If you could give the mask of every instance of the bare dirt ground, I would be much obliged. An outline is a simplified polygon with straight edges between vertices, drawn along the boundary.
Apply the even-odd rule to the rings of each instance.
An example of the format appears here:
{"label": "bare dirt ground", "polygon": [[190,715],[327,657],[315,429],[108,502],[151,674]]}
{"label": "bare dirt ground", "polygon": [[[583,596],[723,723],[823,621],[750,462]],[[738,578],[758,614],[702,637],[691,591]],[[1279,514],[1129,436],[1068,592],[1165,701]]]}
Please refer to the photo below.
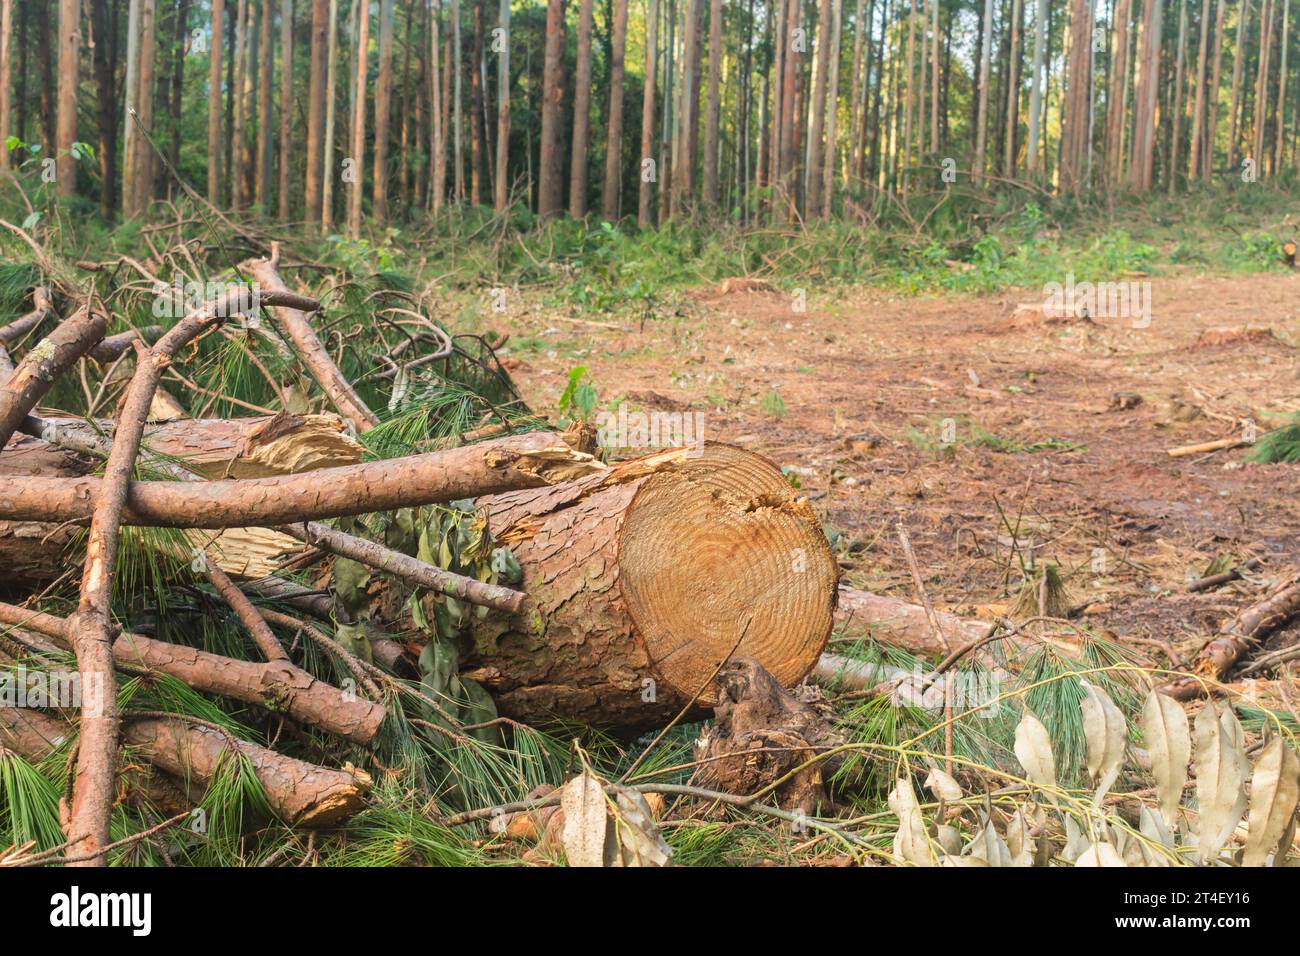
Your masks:
{"label": "bare dirt ground", "polygon": [[[574,311],[534,310],[515,328],[507,362],[533,406],[551,412],[573,366],[587,366],[605,409],[623,399],[631,409],[703,411],[707,436],[763,452],[791,471],[837,538],[848,582],[880,592],[915,597],[894,524],[906,525],[934,603],[974,614],[1001,610],[1017,596],[1026,554],[1060,565],[1075,610],[1152,659],[1190,656],[1226,617],[1263,596],[1266,585],[1300,569],[1300,464],[1244,464],[1244,447],[1174,459],[1165,454],[1172,447],[1242,434],[1248,419],[1262,432],[1300,410],[1300,276],[1152,278],[1151,325],[1136,329],[1129,318],[1045,323],[1038,289],[984,298],[896,298],[874,291],[811,295],[800,313],[784,291],[701,289],[684,297],[673,319],[599,321]],[[1187,594],[1185,584],[1221,553],[1263,560],[1253,579],[1201,594]],[[1266,328],[1266,335],[1207,345],[1199,340],[1208,329]],[[1269,648],[1297,641],[1300,627],[1294,624],[1266,642]]]}

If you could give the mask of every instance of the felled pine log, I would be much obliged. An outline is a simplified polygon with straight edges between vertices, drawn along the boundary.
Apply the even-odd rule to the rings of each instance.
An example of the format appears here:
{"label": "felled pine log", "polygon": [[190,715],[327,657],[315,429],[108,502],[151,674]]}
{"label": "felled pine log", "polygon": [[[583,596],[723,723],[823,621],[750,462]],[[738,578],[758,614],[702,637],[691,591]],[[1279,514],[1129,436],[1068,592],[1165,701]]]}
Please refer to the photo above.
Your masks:
{"label": "felled pine log", "polygon": [[[126,786],[149,786],[151,801],[173,809],[196,805],[228,757],[235,752],[246,758],[265,790],[270,808],[285,822],[300,827],[332,827],[361,810],[372,781],[363,771],[331,769],[292,758],[209,727],[187,724],[180,719],[148,718],[131,720],[128,716],[123,725],[121,742],[160,773],[143,778],[131,764],[121,767]],[[0,743],[31,761],[43,760],[73,732],[69,724],[39,711],[26,708],[0,707]],[[160,801],[156,797],[158,788],[169,793]],[[180,801],[169,795],[178,791],[183,796]]]}
{"label": "felled pine log", "polygon": [[588,477],[547,488],[480,497],[494,538],[509,545],[521,566],[528,599],[519,615],[492,614],[474,624],[474,646],[461,671],[493,692],[502,713],[524,720],[543,720],[561,716],[625,728],[661,726],[692,701],[707,708],[718,700],[713,674],[731,655],[755,659],[786,687],[795,684],[813,668],[831,632],[839,570],[813,511],[769,460],[731,445],[710,442],[701,449],[678,449],[624,462]]}
{"label": "felled pine log", "polygon": [[[305,472],[327,467],[360,463],[362,447],[346,433],[343,421],[336,415],[283,414],[248,418],[176,420],[147,426],[144,439],[145,448],[154,455],[185,462],[187,469],[210,478],[251,478]],[[56,517],[48,521],[0,520],[0,566],[10,571],[0,587],[19,589],[48,584],[68,567],[68,550],[81,537],[80,529]],[[276,571],[276,556],[299,547],[298,541],[268,528],[234,527],[220,530],[218,534],[194,532],[188,535],[194,547],[211,550],[224,568],[237,575],[261,577]],[[77,456],[31,436],[16,435],[0,453],[0,477],[46,477],[75,478],[90,474],[94,458]],[[38,419],[42,428],[52,427],[84,439],[87,448],[109,447],[103,436],[112,434],[111,423],[103,422],[93,429],[82,420],[51,417]]]}

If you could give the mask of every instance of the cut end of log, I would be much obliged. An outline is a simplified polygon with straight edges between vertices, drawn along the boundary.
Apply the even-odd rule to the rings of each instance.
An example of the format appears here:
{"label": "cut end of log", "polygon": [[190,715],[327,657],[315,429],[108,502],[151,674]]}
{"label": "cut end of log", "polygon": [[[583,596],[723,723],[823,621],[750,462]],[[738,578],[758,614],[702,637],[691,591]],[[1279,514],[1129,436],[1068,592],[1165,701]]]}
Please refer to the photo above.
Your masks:
{"label": "cut end of log", "polygon": [[620,538],[619,559],[623,597],[655,671],[679,694],[687,698],[704,688],[698,702],[711,706],[718,698],[708,679],[727,656],[754,658],[784,686],[794,685],[810,672],[824,648],[832,627],[838,570],[819,523],[807,501],[799,497],[771,461],[733,446],[711,443],[702,450],[680,453],[676,466],[658,471],[643,484],[628,508]]}

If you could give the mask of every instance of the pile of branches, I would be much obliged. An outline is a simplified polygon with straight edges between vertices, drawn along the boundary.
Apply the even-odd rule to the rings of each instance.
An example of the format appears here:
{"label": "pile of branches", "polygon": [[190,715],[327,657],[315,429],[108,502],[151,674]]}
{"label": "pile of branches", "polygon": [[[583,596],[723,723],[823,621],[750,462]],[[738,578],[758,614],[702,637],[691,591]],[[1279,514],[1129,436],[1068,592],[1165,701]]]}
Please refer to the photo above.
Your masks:
{"label": "pile of branches", "polygon": [[[474,608],[519,611],[523,597],[508,551],[474,530],[474,512],[453,502],[538,485],[597,466],[575,438],[540,429],[485,338],[448,333],[401,284],[330,274],[320,297],[288,288],[278,245],[209,283],[184,238],[150,258],[66,264],[11,224],[37,254],[38,269],[12,265],[0,282],[23,295],[31,309],[0,329],[0,536],[13,551],[14,569],[0,585],[0,656],[7,693],[25,698],[0,709],[0,760],[10,829],[40,849],[22,862],[171,861],[175,854],[208,863],[246,837],[250,820],[307,830],[338,825],[364,810],[372,791],[440,800],[439,813],[524,792],[552,775],[564,752],[541,734],[498,717],[489,695],[393,634],[368,625],[374,571],[402,602],[430,610],[431,649],[455,635],[457,619]],[[340,447],[350,462],[307,474],[256,457],[297,432],[311,433],[287,453],[329,462]],[[20,552],[52,543],[62,561],[81,561],[30,593]],[[449,549],[437,567],[418,546],[432,536]],[[267,538],[232,542],[225,529],[263,529]],[[165,329],[140,321],[147,312],[177,318]],[[202,415],[242,413],[244,418],[188,420],[185,405]],[[268,560],[249,549],[274,554],[275,573],[249,575]],[[56,799],[60,836],[50,832],[48,805]],[[228,475],[237,463],[257,478]],[[190,839],[162,838],[169,827]]]}

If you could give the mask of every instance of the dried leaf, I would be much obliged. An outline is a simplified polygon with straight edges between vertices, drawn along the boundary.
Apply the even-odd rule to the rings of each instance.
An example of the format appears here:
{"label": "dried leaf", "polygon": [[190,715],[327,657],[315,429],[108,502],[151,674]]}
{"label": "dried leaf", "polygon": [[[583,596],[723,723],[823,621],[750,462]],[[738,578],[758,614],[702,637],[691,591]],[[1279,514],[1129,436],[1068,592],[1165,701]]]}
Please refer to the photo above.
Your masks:
{"label": "dried leaf", "polygon": [[1272,865],[1276,867],[1295,865],[1287,862],[1287,856],[1291,849],[1294,841],[1297,827],[1297,816],[1293,814],[1279,842],[1278,847],[1273,857]]}
{"label": "dried leaf", "polygon": [[1300,759],[1284,742],[1281,736],[1277,736],[1267,744],[1257,760],[1250,787],[1249,831],[1242,858],[1242,866],[1262,866],[1293,819],[1300,794]]}
{"label": "dried leaf", "polygon": [[936,862],[925,831],[924,821],[910,779],[900,777],[888,796],[888,805],[899,821],[899,829],[893,841],[894,855],[918,866],[932,866]]}
{"label": "dried leaf", "polygon": [[670,865],[673,849],[669,847],[655,823],[652,808],[641,793],[628,788],[619,787],[616,794],[617,817],[615,823],[615,831],[617,838],[617,851],[612,862],[613,866],[634,867],[665,867]]}
{"label": "dried leaf", "polygon": [[936,767],[930,770],[923,785],[937,798],[947,802],[953,802],[961,799],[963,795],[961,787],[952,776]]}
{"label": "dried leaf", "polygon": [[1198,852],[1201,862],[1208,862],[1216,857],[1238,824],[1246,808],[1245,784],[1249,771],[1240,724],[1229,708],[1220,715],[1211,701],[1206,703],[1194,723],[1196,780],[1199,819],[1198,836]]}
{"label": "dried leaf", "polygon": [[1181,705],[1171,697],[1152,690],[1145,701],[1139,724],[1152,761],[1152,772],[1156,782],[1159,808],[1165,823],[1171,828],[1175,825],[1177,812],[1188,775],[1188,763],[1191,753],[1191,740],[1187,717]]}
{"label": "dried leaf", "polygon": [[1091,846],[1091,842],[1085,832],[1081,830],[1071,815],[1064,815],[1066,841],[1061,856],[1068,862],[1074,863]]}
{"label": "dried leaf", "polygon": [[1023,809],[1018,809],[1006,827],[1006,841],[1011,858],[1010,865],[1017,867],[1028,867],[1033,865],[1035,857],[1035,842],[1030,835],[1029,828]]}
{"label": "dried leaf", "polygon": [[963,841],[960,833],[953,827],[945,824],[938,827],[936,833],[936,839],[946,854],[953,856],[959,856],[963,847]]}
{"label": "dried leaf", "polygon": [[1081,679],[1084,695],[1080,703],[1086,744],[1086,760],[1088,772],[1095,786],[1094,805],[1099,806],[1117,777],[1123,761],[1127,731],[1126,720],[1106,692]]}
{"label": "dried leaf", "polygon": [[1010,867],[1012,863],[1011,853],[1006,843],[993,826],[991,821],[987,821],[984,826],[963,851],[963,856],[981,860],[990,867]]}
{"label": "dried leaf", "polygon": [[604,860],[608,825],[607,804],[602,784],[596,777],[584,771],[565,785],[561,799],[561,807],[565,815],[562,842],[569,867],[602,867]]}
{"label": "dried leaf", "polygon": [[[1056,783],[1054,758],[1048,733],[1043,724],[1030,712],[1025,712],[1015,731],[1014,752],[1025,771],[1027,779],[1038,785],[1054,789]],[[1055,802],[1054,794],[1048,797]]]}
{"label": "dried leaf", "polygon": [[1106,841],[1098,841],[1083,851],[1075,862],[1076,867],[1126,867],[1126,863],[1116,848]]}

